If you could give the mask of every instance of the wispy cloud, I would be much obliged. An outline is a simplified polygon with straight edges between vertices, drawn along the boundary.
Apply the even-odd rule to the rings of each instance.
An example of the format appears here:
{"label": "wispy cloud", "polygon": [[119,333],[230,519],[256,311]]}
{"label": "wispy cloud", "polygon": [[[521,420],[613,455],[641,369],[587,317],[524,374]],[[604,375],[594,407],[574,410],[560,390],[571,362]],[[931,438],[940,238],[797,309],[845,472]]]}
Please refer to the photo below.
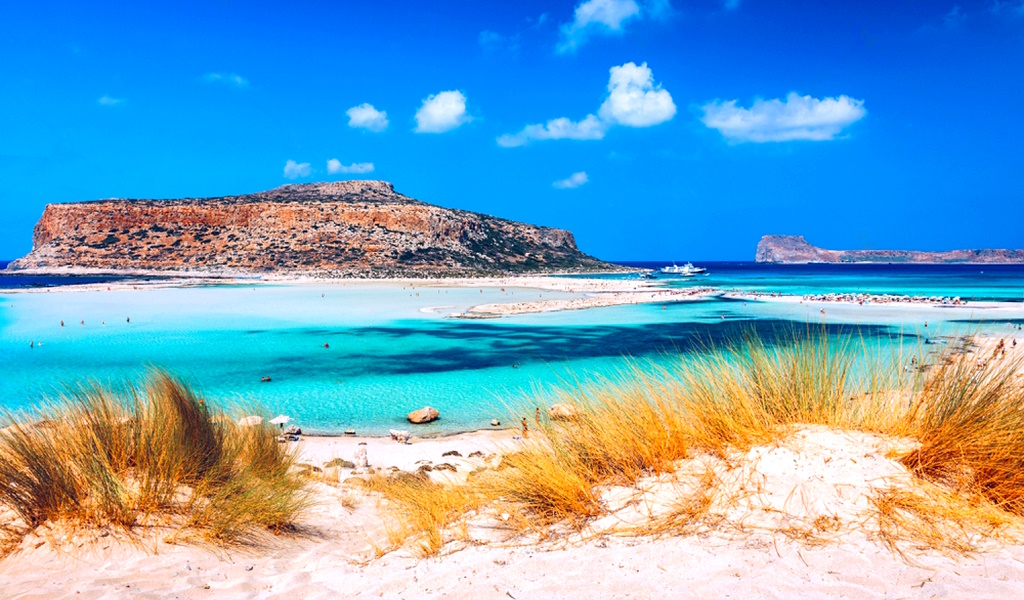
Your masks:
{"label": "wispy cloud", "polygon": [[607,130],[607,125],[591,113],[581,121],[575,122],[563,117],[550,120],[543,124],[536,124],[528,125],[522,130],[515,134],[505,134],[497,138],[497,143],[503,147],[515,147],[524,145],[533,140],[557,140],[561,139],[584,140],[598,140],[603,138]]}
{"label": "wispy cloud", "polygon": [[609,128],[616,125],[640,128],[656,125],[670,120],[676,114],[676,108],[669,92],[654,82],[653,73],[646,63],[639,65],[631,62],[611,68],[608,86],[608,95],[597,111],[597,115],[589,114],[578,122],[563,117],[550,120],[543,124],[528,125],[518,133],[501,135],[496,142],[503,147],[522,146],[533,140],[573,139],[578,140],[593,140],[602,139]]}
{"label": "wispy cloud", "polygon": [[671,0],[589,0],[585,0],[575,7],[572,21],[561,25],[559,41],[555,51],[560,54],[574,53],[594,35],[621,35],[627,23],[645,18],[663,19],[672,14]]}
{"label": "wispy cloud", "polygon": [[114,106],[123,104],[126,100],[122,98],[118,98],[112,97],[108,95],[104,95],[97,99],[97,103],[103,106]]}
{"label": "wispy cloud", "polygon": [[240,88],[248,87],[249,83],[247,79],[235,73],[208,73],[202,78],[209,83],[217,83]]}
{"label": "wispy cloud", "polygon": [[560,189],[570,189],[579,187],[589,182],[588,174],[582,171],[574,173],[567,178],[553,182],[553,187]]}
{"label": "wispy cloud", "polygon": [[560,53],[569,53],[574,52],[588,40],[590,36],[596,33],[607,35],[622,33],[624,23],[640,17],[641,13],[640,7],[635,0],[586,0],[575,7],[573,21],[562,25],[560,31],[560,40],[556,49]]}
{"label": "wispy cloud", "polygon": [[490,30],[482,30],[478,36],[478,43],[483,50],[491,54],[507,53],[514,56],[519,53],[521,46],[521,34],[506,35]]}
{"label": "wispy cloud", "polygon": [[333,159],[327,160],[327,172],[330,174],[363,174],[373,172],[375,169],[373,163],[354,163],[350,165],[344,165],[337,159]]}
{"label": "wispy cloud", "polygon": [[990,5],[990,11],[995,14],[1008,14],[1017,17],[1024,17],[1024,0],[993,0]]}
{"label": "wispy cloud", "polygon": [[454,129],[471,120],[466,108],[467,97],[460,91],[459,90],[445,91],[429,96],[422,101],[422,105],[415,115],[417,125],[414,131],[418,133],[443,133]]}
{"label": "wispy cloud", "polygon": [[285,178],[294,179],[301,177],[305,177],[311,174],[311,170],[310,163],[298,163],[293,160],[287,160],[283,173]]}
{"label": "wispy cloud", "polygon": [[386,112],[377,110],[374,106],[368,103],[365,103],[349,108],[346,112],[349,118],[348,126],[354,128],[360,128],[375,132],[379,132],[383,131],[388,127],[389,123]]}
{"label": "wispy cloud", "polygon": [[963,11],[959,5],[954,5],[952,9],[943,17],[943,23],[948,28],[956,28],[966,19],[967,15]]}
{"label": "wispy cloud", "polygon": [[834,139],[843,129],[864,117],[867,112],[863,100],[854,99],[844,95],[821,99],[805,96],[792,92],[784,99],[756,100],[749,109],[737,105],[737,101],[714,101],[703,105],[704,115],[701,120],[706,126],[717,130],[730,142],[781,142],[798,140],[825,141]]}

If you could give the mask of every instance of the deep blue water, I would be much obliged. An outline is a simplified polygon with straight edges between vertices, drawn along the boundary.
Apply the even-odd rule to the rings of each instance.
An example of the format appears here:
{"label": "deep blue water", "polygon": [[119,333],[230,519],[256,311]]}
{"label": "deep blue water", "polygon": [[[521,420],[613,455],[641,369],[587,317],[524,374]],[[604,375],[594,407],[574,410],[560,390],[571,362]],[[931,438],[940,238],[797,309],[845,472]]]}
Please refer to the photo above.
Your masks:
{"label": "deep blue water", "polygon": [[[910,264],[822,264],[792,265],[762,264],[751,262],[711,262],[694,263],[708,269],[710,275],[685,278],[669,275],[659,275],[660,280],[674,286],[712,286],[724,288],[766,292],[776,292],[799,295],[834,292],[863,292],[875,294],[888,294],[938,296],[960,296],[966,300],[1024,302],[1024,265]],[[638,261],[617,263],[635,267],[657,269],[674,263],[670,261]],[[687,261],[676,261],[681,265]]]}
{"label": "deep blue water", "polygon": [[67,285],[102,283],[120,281],[127,278],[120,276],[83,276],[73,275],[52,276],[22,275],[15,272],[8,273],[4,271],[11,261],[0,261],[0,288],[49,287]]}

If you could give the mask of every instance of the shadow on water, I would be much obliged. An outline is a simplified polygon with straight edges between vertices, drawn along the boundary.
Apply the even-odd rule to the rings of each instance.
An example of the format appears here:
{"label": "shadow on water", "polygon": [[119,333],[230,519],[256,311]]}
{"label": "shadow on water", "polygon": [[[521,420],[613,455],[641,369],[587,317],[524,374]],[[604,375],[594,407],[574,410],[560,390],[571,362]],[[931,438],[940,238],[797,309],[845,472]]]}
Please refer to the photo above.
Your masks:
{"label": "shadow on water", "polygon": [[[307,330],[290,332],[286,335],[347,335],[353,340],[341,354],[323,356],[331,371],[337,375],[351,377],[365,374],[369,364],[376,375],[407,375],[471,370],[510,366],[514,363],[552,363],[566,360],[629,357],[640,358],[671,352],[693,352],[734,341],[752,333],[769,343],[777,343],[792,339],[794,331],[809,327],[829,335],[851,334],[865,340],[891,339],[901,333],[887,326],[803,325],[786,320],[737,320],[718,323],[672,323],[588,326],[512,326],[483,323],[446,322],[427,327],[422,325],[368,327],[345,331]],[[276,362],[293,373],[326,366],[311,364],[308,356],[280,357]],[[359,339],[373,340],[377,343],[359,343]],[[904,332],[904,338],[915,338]]]}

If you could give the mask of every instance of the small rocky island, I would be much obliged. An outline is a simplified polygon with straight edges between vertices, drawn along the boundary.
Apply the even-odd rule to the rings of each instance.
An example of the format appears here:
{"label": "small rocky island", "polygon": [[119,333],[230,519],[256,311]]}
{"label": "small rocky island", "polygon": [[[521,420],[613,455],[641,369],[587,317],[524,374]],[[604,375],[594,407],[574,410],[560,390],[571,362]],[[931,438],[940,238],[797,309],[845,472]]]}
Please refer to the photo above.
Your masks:
{"label": "small rocky island", "polygon": [[266,192],[214,198],[166,200],[115,199],[47,205],[34,231],[32,252],[8,265],[8,270],[38,272],[88,272],[185,273],[218,276],[271,273],[339,277],[404,277],[467,276],[568,271],[578,272],[619,269],[579,251],[570,231],[520,223],[482,214],[430,205],[395,192],[392,184],[382,181],[346,181],[283,186]]}
{"label": "small rocky island", "polygon": [[821,263],[985,263],[1019,264],[1024,263],[1024,250],[990,249],[966,250],[957,250],[934,252],[903,250],[830,250],[817,247],[807,242],[803,236],[781,235],[764,235],[758,244],[754,261],[761,263],[792,264]]}

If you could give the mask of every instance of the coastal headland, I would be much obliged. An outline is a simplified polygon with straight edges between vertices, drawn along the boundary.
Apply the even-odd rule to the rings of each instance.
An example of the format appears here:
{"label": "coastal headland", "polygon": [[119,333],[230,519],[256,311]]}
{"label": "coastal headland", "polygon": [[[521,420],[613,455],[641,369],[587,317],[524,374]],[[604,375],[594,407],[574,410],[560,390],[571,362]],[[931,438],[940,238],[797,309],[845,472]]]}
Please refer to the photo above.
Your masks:
{"label": "coastal headland", "polygon": [[803,236],[783,235],[764,235],[758,243],[755,255],[755,262],[762,263],[793,264],[820,263],[927,263],[932,264],[955,263],[1006,264],[1024,264],[1024,250],[1004,249],[987,249],[957,250],[933,252],[906,250],[830,250],[817,247],[807,242]]}
{"label": "coastal headland", "polygon": [[259,193],[213,198],[166,200],[115,199],[47,205],[34,231],[32,252],[8,265],[8,270],[38,273],[136,273],[205,276],[280,274],[331,277],[455,277],[520,273],[613,271],[622,269],[581,252],[569,231],[520,223],[487,215],[432,205],[398,194],[390,183],[382,181],[346,181],[285,186]]}

